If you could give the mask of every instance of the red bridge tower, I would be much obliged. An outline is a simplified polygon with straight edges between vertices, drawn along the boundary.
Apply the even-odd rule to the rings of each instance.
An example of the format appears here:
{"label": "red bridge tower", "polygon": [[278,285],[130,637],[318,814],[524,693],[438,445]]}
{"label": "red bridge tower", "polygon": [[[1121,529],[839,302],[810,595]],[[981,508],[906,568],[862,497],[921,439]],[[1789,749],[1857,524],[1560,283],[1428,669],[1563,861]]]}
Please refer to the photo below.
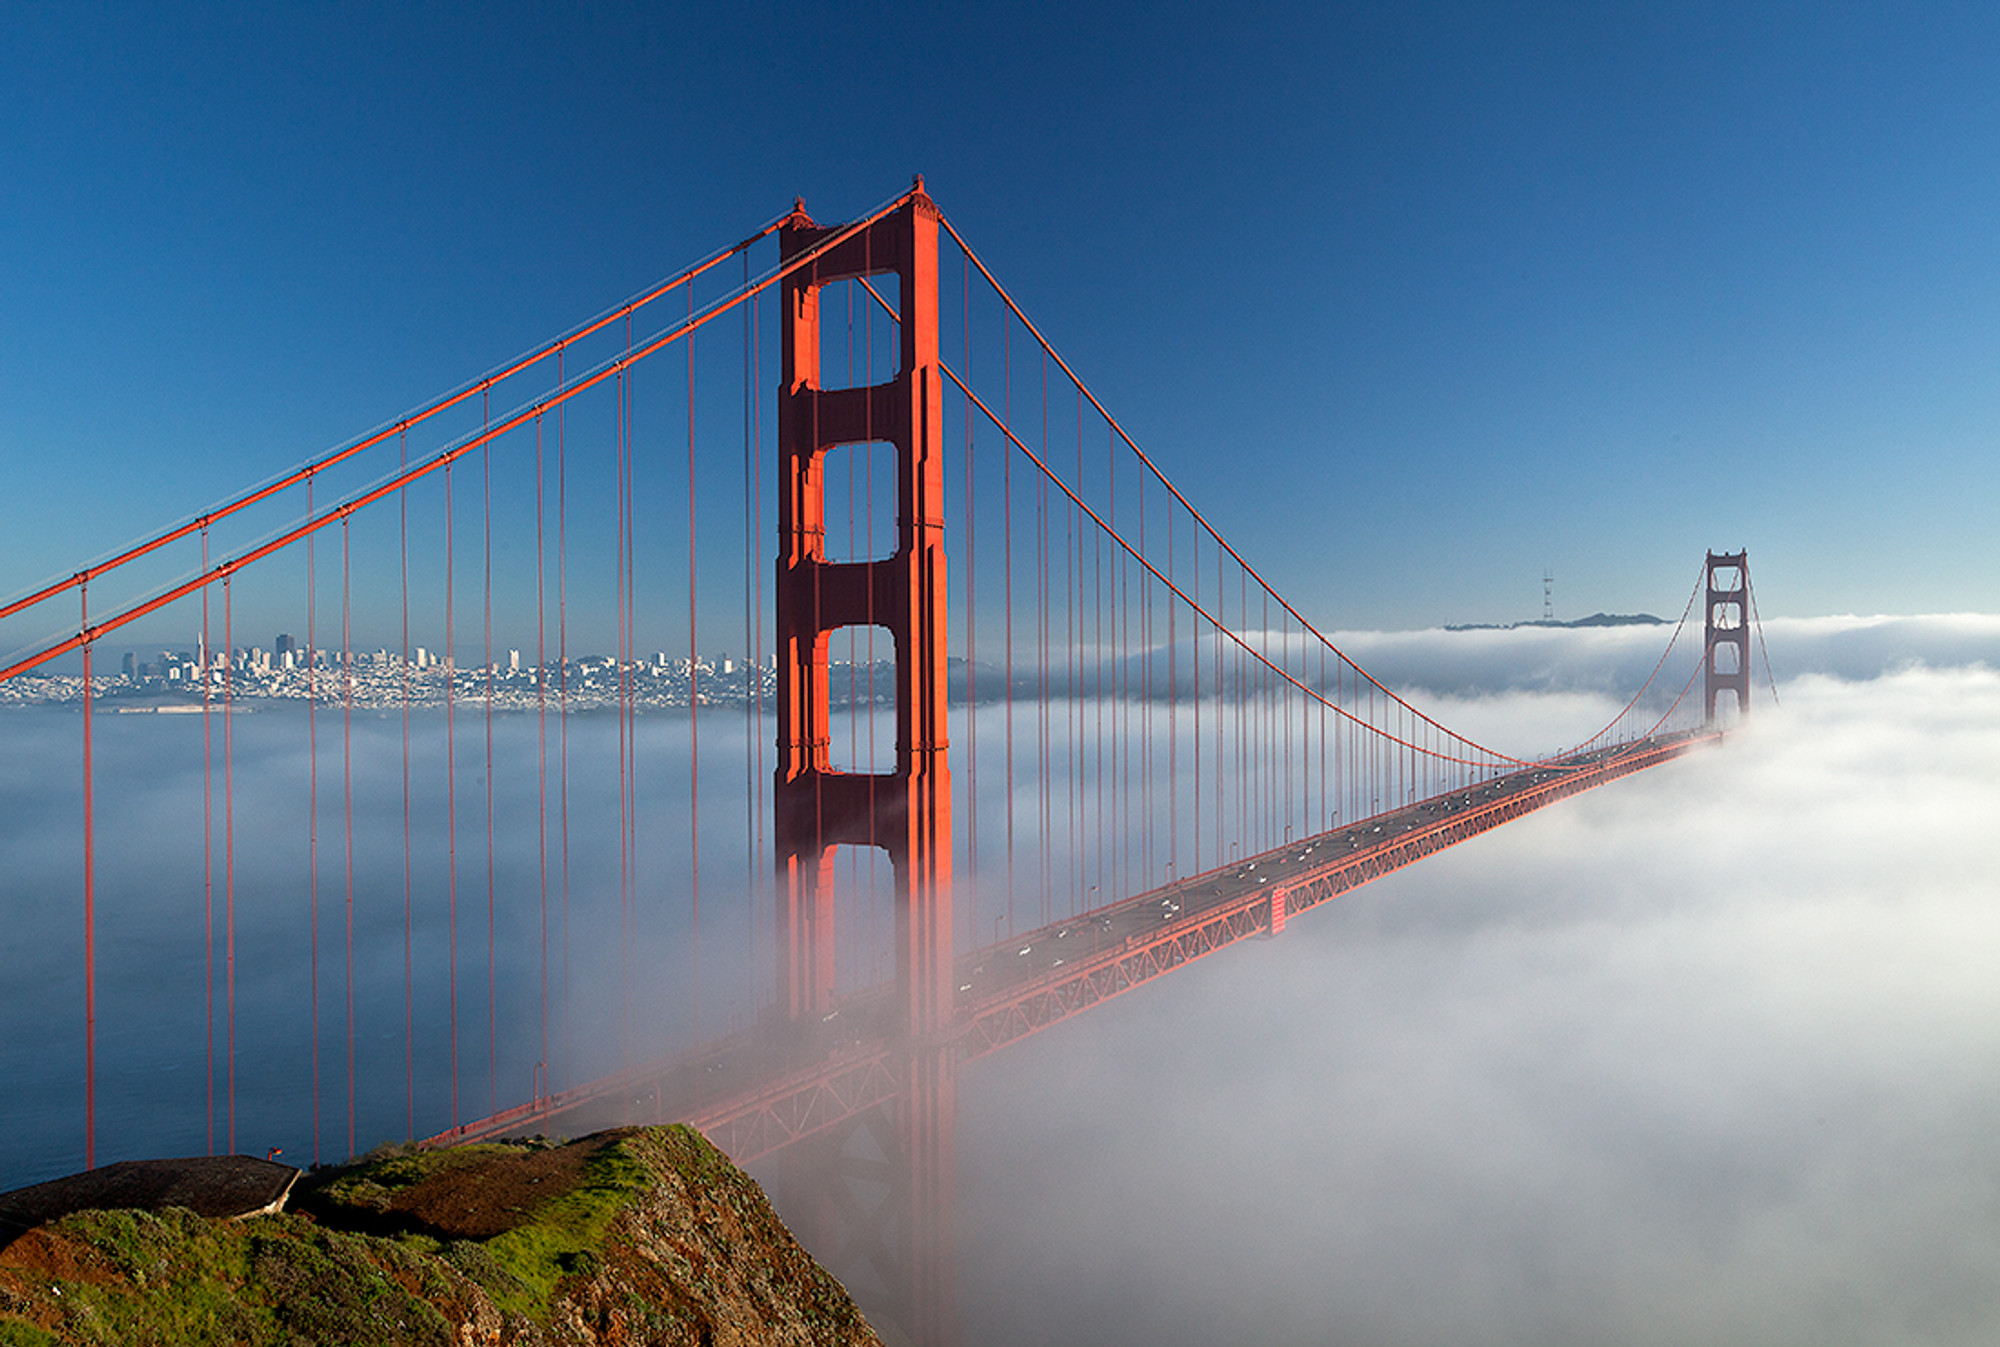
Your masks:
{"label": "red bridge tower", "polygon": [[[951,1265],[955,1061],[947,1037],[952,1014],[951,797],[946,726],[946,563],[944,547],[942,381],[938,363],[936,211],[920,183],[902,206],[821,254],[784,281],[783,381],[778,404],[780,469],[779,552],[776,583],[778,740],[774,822],[780,881],[780,999],[793,1020],[816,1020],[831,1010],[834,984],[833,855],[838,846],[874,846],[889,853],[895,882],[897,981],[905,1073],[895,1121],[890,1190],[900,1230],[857,1237],[878,1252],[898,1244],[888,1276],[912,1338],[928,1345],[953,1336]],[[830,764],[828,640],[833,630],[852,625],[881,626],[893,637],[896,667],[896,770],[882,775],[835,771]],[[828,284],[886,274],[898,278],[900,367],[887,383],[841,389],[822,388],[820,299]],[[834,563],[826,558],[825,465],[829,448],[885,442],[895,449],[897,548],[891,557]],[[788,263],[836,232],[816,225],[800,206],[780,229],[781,255]]]}
{"label": "red bridge tower", "polygon": [[1718,693],[1735,692],[1739,718],[1749,709],[1748,600],[1747,550],[1733,554],[1706,553],[1706,603],[1704,673],[1705,719],[1714,723]]}

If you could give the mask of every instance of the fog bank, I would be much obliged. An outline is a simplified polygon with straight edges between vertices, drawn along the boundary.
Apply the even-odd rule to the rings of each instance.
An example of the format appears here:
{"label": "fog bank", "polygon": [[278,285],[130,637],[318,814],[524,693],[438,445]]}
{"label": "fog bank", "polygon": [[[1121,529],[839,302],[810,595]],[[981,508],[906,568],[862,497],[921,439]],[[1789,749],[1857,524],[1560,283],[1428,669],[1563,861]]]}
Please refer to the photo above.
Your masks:
{"label": "fog bank", "polygon": [[[959,1146],[963,1305],[975,1343],[1988,1343],[2000,1307],[2000,937],[2000,772],[2000,674],[1918,667],[1862,680],[1800,677],[1730,743],[1544,811],[1352,894],[1290,926],[1282,939],[1229,951],[968,1070]],[[1828,620],[1817,658],[1865,662],[1882,625]]]}

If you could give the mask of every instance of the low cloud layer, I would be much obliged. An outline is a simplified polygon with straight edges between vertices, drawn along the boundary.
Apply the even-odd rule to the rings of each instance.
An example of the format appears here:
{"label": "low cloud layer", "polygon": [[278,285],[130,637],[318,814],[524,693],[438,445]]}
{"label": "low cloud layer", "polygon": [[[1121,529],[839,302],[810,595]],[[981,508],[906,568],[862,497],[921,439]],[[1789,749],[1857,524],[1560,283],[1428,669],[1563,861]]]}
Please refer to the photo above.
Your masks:
{"label": "low cloud layer", "polygon": [[[1295,923],[1280,940],[1232,950],[971,1069],[962,1088],[960,1213],[964,1312],[975,1343],[1985,1344],[2000,1313],[2000,931],[2000,774],[2000,674],[1919,667],[1858,680],[1804,676],[1729,744],[1560,805],[1380,882]],[[1786,632],[1784,659],[1880,672],[1915,619]],[[1917,630],[1990,644],[2000,622],[1935,618]]]}
{"label": "low cloud layer", "polygon": [[[1331,639],[1370,672],[1392,686],[1458,695],[1509,690],[1602,693],[1623,700],[1640,686],[1668,643],[1669,625],[1574,629],[1525,627],[1491,630],[1333,633]],[[1781,684],[1812,673],[1863,680],[1915,664],[1952,667],[1979,663],[2000,667],[2000,617],[1975,613],[1906,616],[1841,616],[1768,619],[1762,623],[1762,647],[1752,645],[1752,680],[1764,696],[1769,690],[1764,650],[1768,646],[1770,674]],[[1698,657],[1702,640],[1698,610],[1681,638],[1690,660]],[[1680,663],[1681,677],[1692,664]]]}

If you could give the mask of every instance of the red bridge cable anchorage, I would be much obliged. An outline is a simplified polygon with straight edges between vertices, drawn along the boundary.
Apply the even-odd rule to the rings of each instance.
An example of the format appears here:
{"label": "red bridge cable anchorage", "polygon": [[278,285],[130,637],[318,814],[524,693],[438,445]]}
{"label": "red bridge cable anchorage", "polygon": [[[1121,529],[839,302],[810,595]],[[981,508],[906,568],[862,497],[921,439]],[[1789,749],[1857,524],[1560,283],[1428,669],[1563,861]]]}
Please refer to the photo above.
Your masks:
{"label": "red bridge cable anchorage", "polygon": [[787,211],[735,246],[715,254],[567,334],[466,385],[339,450],[301,466],[161,534],[0,607],[0,621],[197,532],[375,446],[507,380],[689,282],[730,257],[742,253],[777,229],[791,213]]}
{"label": "red bridge cable anchorage", "polygon": [[[517,410],[495,425],[370,488],[243,553],[218,564],[57,643],[0,668],[0,683],[80,648],[86,640],[93,641],[255,563],[445,467],[473,451],[678,341],[815,261],[833,247],[904,204],[912,193],[906,192],[865,217],[846,226],[756,281],[748,290],[730,293],[621,358],[601,364],[589,375]],[[57,594],[87,574],[82,571],[49,591]],[[28,605],[28,599],[0,613],[1,618]],[[89,576],[101,575],[109,565],[88,568]],[[213,511],[197,522],[198,526],[221,516]],[[293,483],[307,476],[305,470],[286,479]],[[192,527],[175,532],[174,537],[184,537]],[[273,488],[260,491],[258,500],[272,493]]]}

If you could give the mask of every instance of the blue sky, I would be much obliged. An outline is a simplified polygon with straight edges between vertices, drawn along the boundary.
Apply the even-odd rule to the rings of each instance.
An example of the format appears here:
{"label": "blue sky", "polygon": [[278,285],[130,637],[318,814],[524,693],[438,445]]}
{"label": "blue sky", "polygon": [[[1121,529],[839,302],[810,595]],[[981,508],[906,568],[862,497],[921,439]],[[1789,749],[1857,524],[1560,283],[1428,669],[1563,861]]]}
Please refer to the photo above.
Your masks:
{"label": "blue sky", "polygon": [[20,5],[0,17],[0,119],[0,592],[12,593],[370,428],[738,238],[801,195],[823,220],[861,212],[923,173],[933,194],[1132,432],[1278,586],[1329,626],[1396,628],[1538,615],[1544,567],[1554,569],[1558,615],[1678,607],[1706,548],[1749,547],[1765,614],[2000,610],[2000,470],[1992,450],[1999,421],[2000,20],[1980,5],[1401,5],[647,6],[210,7],[196,15],[132,6]]}

